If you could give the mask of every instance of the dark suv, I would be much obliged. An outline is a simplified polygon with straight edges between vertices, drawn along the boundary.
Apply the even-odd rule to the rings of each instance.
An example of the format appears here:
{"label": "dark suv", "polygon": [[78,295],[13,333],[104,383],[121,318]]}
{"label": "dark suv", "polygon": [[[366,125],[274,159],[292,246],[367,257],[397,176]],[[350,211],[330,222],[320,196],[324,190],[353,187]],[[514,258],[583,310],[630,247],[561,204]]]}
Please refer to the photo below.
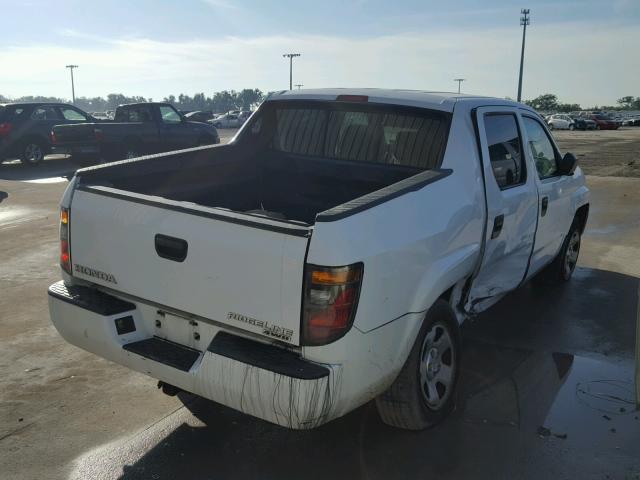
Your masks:
{"label": "dark suv", "polygon": [[24,165],[35,165],[41,162],[46,154],[50,153],[50,133],[54,125],[79,123],[96,120],[85,112],[71,105],[52,103],[13,103],[11,104],[0,104],[0,162],[7,159],[19,158]]}

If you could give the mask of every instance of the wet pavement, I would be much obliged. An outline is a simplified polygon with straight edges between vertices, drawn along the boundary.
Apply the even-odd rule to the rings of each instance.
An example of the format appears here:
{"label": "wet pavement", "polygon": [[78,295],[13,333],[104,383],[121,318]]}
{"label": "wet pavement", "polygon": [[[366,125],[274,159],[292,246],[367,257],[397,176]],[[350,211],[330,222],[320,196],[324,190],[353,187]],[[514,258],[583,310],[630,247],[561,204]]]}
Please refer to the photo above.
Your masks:
{"label": "wet pavement", "polygon": [[93,450],[76,459],[69,478],[176,479],[255,478],[292,479],[359,478],[374,479],[407,478],[633,478],[640,474],[639,459],[640,421],[634,407],[631,363],[616,365],[570,354],[509,348],[467,340],[465,347],[465,368],[461,378],[458,409],[443,424],[425,432],[404,432],[385,426],[379,419],[372,404],[316,430],[301,432],[289,431],[245,416],[202,399],[183,396],[188,408],[177,411],[136,435]]}
{"label": "wet pavement", "polygon": [[157,391],[154,380],[105,361],[63,342],[48,321],[45,288],[59,278],[57,263],[57,203],[64,187],[65,160],[54,160],[35,171],[0,167],[0,343],[0,479],[107,479],[352,478],[375,479],[400,478],[640,478],[640,414],[633,406],[634,344],[640,269],[640,179],[589,178],[594,203],[576,274],[569,284],[558,287],[522,287],[464,327],[463,369],[456,411],[441,424],[425,432],[402,432],[382,424],[371,403],[314,431],[294,432],[243,415],[209,401],[190,396],[168,397]]}

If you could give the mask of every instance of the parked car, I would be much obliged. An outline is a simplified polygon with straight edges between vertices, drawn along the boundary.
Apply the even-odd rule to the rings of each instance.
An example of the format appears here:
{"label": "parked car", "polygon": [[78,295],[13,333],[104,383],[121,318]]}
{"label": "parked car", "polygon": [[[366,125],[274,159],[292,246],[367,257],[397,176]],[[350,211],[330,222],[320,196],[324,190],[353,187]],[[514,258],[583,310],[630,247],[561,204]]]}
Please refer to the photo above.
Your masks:
{"label": "parked car", "polygon": [[588,117],[596,123],[596,129],[601,130],[617,130],[620,125],[615,121],[609,117],[602,114],[592,114]]}
{"label": "parked car", "polygon": [[212,125],[189,121],[180,115],[172,105],[164,103],[136,103],[120,106],[116,109],[114,122],[82,123],[74,125],[58,125],[53,128],[51,135],[54,153],[70,154],[72,159],[84,163],[97,163],[103,160],[109,161],[136,157],[147,154],[163,152],[197,146],[220,143],[216,128]]}
{"label": "parked car", "polygon": [[89,121],[96,121],[89,114],[74,106],[66,104],[50,103],[11,103],[9,104],[0,104],[0,162],[7,159],[18,158],[24,165],[36,165],[42,162],[44,158],[51,150],[50,133],[53,126],[57,124],[63,124],[72,125]]}
{"label": "parked car", "polygon": [[92,112],[91,115],[94,119],[99,120],[110,120],[111,118],[108,113],[109,112]]}
{"label": "parked car", "polygon": [[574,123],[575,129],[580,130],[596,130],[596,123],[589,118],[579,116],[575,115],[570,115],[571,118]]}
{"label": "parked car", "polygon": [[547,122],[548,125],[551,130],[555,129],[570,130],[575,130],[575,123],[569,115],[565,114],[556,114],[548,117]]}
{"label": "parked car", "polygon": [[629,117],[625,119],[624,118],[623,125],[626,126],[640,126],[640,116],[636,116],[638,117]]}
{"label": "parked car", "polygon": [[543,120],[534,110],[509,100],[393,90],[328,90],[286,91],[269,97],[231,144],[78,170],[61,200],[60,245],[63,280],[49,287],[49,306],[52,323],[67,341],[105,358],[158,379],[166,394],[186,390],[270,422],[296,429],[310,429],[347,413],[375,398],[382,421],[400,428],[421,429],[439,422],[453,409],[460,368],[460,324],[470,315],[481,312],[532,277],[562,283],[572,278],[589,209],[589,191],[573,154],[561,155]]}
{"label": "parked car", "polygon": [[193,111],[184,115],[187,120],[205,123],[214,118],[213,112],[209,111]]}
{"label": "parked car", "polygon": [[243,123],[247,121],[252,114],[254,112],[243,110],[245,111],[241,111],[238,116],[239,118]]}
{"label": "parked car", "polygon": [[224,114],[217,117],[210,121],[216,128],[238,128],[243,124],[243,120],[241,120],[237,114]]}

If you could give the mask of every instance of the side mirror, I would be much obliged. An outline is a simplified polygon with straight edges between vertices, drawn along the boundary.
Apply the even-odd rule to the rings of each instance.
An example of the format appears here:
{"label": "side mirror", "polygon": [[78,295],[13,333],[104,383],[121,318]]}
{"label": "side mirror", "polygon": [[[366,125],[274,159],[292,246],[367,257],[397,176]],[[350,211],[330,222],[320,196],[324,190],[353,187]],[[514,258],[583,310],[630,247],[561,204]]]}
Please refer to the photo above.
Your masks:
{"label": "side mirror", "polygon": [[578,162],[577,158],[571,153],[567,152],[558,162],[558,173],[562,175],[573,175],[574,172],[577,166]]}

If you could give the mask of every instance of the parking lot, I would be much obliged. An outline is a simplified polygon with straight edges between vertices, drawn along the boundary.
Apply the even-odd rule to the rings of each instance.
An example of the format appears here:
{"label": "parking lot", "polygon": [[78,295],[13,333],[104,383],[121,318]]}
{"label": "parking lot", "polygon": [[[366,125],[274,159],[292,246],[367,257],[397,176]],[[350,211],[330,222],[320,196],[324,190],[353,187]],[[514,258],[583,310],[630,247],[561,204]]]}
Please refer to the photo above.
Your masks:
{"label": "parking lot", "polygon": [[[554,132],[564,150],[574,151],[587,173],[592,195],[590,216],[575,277],[561,288],[535,288],[527,284],[463,328],[463,367],[457,410],[439,426],[424,432],[398,431],[383,424],[370,404],[313,431],[290,431],[192,396],[167,397],[158,391],[154,380],[72,347],[59,336],[48,319],[46,288],[59,279],[57,227],[59,199],[75,166],[65,158],[49,158],[40,167],[27,169],[14,162],[0,166],[0,289],[0,342],[0,462],[3,479],[94,479],[333,478],[640,478],[640,414],[634,406],[634,351],[640,268],[640,181],[640,137],[640,128],[625,128],[618,131]],[[228,141],[235,131],[221,130],[222,142]]]}

